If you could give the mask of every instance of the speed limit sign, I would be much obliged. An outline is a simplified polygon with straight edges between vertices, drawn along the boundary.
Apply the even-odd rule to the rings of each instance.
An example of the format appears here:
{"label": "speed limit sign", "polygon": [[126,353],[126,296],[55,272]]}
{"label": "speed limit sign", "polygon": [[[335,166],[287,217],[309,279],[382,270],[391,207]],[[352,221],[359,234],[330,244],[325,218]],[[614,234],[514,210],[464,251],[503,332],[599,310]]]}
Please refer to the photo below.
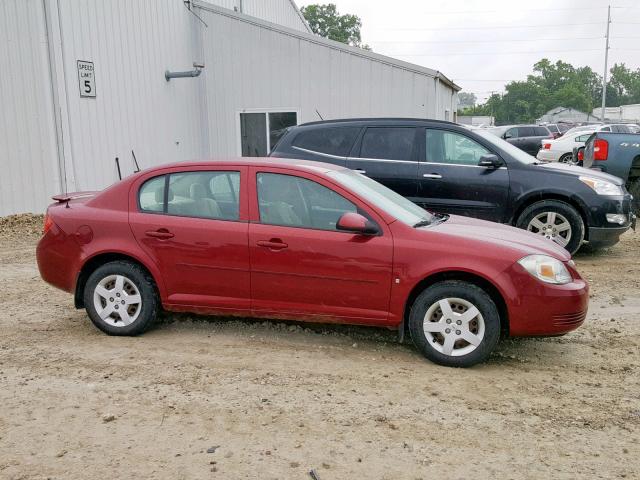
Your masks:
{"label": "speed limit sign", "polygon": [[94,63],[87,61],[77,60],[77,64],[79,87],[81,97],[96,97],[95,78]]}

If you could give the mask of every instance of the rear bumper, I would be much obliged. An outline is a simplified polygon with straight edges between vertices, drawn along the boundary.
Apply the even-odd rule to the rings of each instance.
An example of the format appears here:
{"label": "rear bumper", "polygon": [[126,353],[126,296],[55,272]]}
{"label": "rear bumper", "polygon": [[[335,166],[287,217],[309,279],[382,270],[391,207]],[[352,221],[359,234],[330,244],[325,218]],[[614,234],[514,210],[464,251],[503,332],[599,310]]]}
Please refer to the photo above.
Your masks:
{"label": "rear bumper", "polygon": [[559,155],[554,151],[550,150],[540,149],[535,157],[539,160],[549,162],[554,162],[558,161],[559,157]]}

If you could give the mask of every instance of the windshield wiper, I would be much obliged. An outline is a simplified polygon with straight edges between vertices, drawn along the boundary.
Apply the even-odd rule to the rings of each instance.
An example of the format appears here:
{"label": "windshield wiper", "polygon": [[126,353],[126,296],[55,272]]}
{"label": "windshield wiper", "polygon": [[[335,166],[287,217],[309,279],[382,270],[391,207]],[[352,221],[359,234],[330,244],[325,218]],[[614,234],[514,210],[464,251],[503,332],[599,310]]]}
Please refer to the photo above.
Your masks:
{"label": "windshield wiper", "polygon": [[447,220],[451,215],[440,213],[432,213],[433,219],[423,219],[415,224],[414,223],[413,228],[417,228],[432,225],[438,224]]}

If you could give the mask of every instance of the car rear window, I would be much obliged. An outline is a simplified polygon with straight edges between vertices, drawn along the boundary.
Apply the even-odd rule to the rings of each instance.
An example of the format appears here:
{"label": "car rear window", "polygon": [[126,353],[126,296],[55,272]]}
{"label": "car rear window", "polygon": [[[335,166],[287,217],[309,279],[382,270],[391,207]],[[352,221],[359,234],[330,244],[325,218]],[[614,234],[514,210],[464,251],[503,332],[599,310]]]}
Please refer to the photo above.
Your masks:
{"label": "car rear window", "polygon": [[360,155],[361,158],[404,160],[411,160],[412,153],[415,136],[415,128],[411,127],[375,127],[373,128],[368,128],[363,137]]}
{"label": "car rear window", "polygon": [[331,128],[319,128],[310,130],[302,131],[293,139],[292,146],[321,153],[338,156],[345,157],[349,154],[351,148],[360,130],[360,127],[333,127]]}

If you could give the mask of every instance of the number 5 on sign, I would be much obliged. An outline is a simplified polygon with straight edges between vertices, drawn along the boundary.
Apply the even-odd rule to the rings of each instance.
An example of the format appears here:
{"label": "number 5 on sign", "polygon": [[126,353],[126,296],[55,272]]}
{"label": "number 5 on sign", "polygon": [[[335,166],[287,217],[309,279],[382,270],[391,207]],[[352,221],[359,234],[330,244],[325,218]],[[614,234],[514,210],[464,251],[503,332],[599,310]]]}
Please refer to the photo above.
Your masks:
{"label": "number 5 on sign", "polygon": [[95,97],[96,95],[94,66],[93,62],[78,60],[77,64],[79,87],[81,97]]}

